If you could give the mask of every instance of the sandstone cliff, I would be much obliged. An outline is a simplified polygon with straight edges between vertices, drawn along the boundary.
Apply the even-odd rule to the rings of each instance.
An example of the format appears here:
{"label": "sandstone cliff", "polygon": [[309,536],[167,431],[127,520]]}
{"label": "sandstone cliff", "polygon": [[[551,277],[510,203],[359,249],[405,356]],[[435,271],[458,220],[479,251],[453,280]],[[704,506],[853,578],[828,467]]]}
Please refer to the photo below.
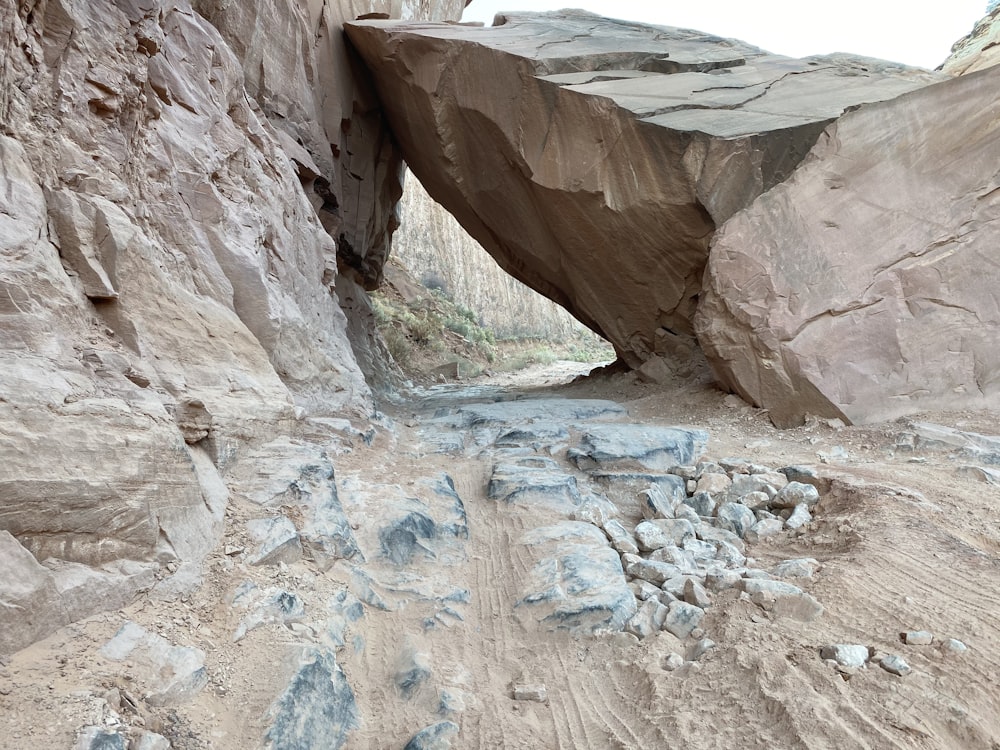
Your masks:
{"label": "sandstone cliff", "polygon": [[[340,33],[342,20],[370,11],[439,18],[458,16],[462,3],[300,3],[282,0],[239,3],[83,0],[1,1],[0,6],[0,163],[0,524],[37,558],[101,565],[128,558],[143,561],[197,560],[215,544],[225,502],[223,475],[247,446],[300,428],[314,417],[370,414],[372,399],[348,339],[348,322],[338,301],[365,305],[359,285],[375,284],[390,243],[400,163],[367,90],[359,85]],[[81,614],[57,595],[49,571],[24,593],[24,606],[35,597],[43,632]],[[106,572],[102,586],[150,586],[120,572]],[[364,336],[354,342],[365,353]]]}

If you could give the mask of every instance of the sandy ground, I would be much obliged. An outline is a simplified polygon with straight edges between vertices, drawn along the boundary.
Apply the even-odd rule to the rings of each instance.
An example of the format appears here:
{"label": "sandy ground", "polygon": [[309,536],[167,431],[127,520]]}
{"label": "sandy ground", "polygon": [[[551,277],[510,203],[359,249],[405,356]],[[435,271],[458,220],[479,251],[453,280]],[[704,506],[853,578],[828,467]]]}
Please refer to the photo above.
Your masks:
{"label": "sandy ground", "polygon": [[[967,461],[943,452],[898,449],[905,422],[853,428],[815,421],[795,430],[775,431],[766,415],[696,379],[659,387],[622,375],[566,384],[583,366],[559,363],[475,384],[472,393],[448,385],[427,389],[385,409],[388,420],[370,447],[358,441],[347,454],[332,455],[345,508],[364,540],[368,497],[421,492],[422,479],[451,475],[468,513],[469,539],[451,552],[414,564],[408,584],[397,579],[377,589],[389,604],[388,612],[367,606],[336,656],[356,694],[362,724],[348,735],[347,748],[401,748],[419,728],[439,721],[442,690],[455,699],[453,748],[809,748],[1000,748],[1000,489],[957,471]],[[640,423],[701,426],[711,433],[707,457],[739,456],[774,467],[809,463],[832,480],[809,527],[751,546],[761,568],[781,559],[809,556],[823,567],[804,587],[824,605],[825,613],[811,624],[771,616],[733,591],[719,594],[701,625],[718,646],[675,672],[665,669],[665,657],[683,646],[667,633],[641,641],[620,634],[579,637],[547,630],[514,608],[534,559],[519,540],[525,531],[553,521],[550,511],[498,505],[484,496],[492,459],[433,453],[420,429],[435,410],[466,397],[491,399],[514,394],[616,399]],[[321,641],[326,601],[352,585],[350,567],[339,563],[324,572],[307,562],[250,568],[222,548],[206,562],[205,586],[175,602],[145,596],[125,609],[82,621],[4,660],[0,668],[0,749],[72,748],[79,728],[92,724],[159,731],[181,750],[264,747],[270,709],[310,646]],[[96,651],[127,620],[135,621],[177,643],[205,650],[209,684],[191,703],[155,708],[143,701],[143,675],[131,665],[109,662]],[[294,625],[265,625],[235,643],[232,636],[245,612],[231,604],[235,589],[247,580],[296,592],[304,602],[308,618]],[[819,658],[818,648],[830,643],[857,643],[904,656],[914,672],[898,678],[875,665],[844,675]],[[921,419],[986,434],[1000,434],[997,413],[922,414]],[[243,523],[258,512],[234,488],[224,545],[249,546]],[[395,678],[415,652],[431,675],[409,698],[401,695]],[[546,702],[513,701],[512,688],[517,683],[545,684]],[[449,616],[428,589],[470,592]],[[928,647],[900,644],[900,631],[929,629],[937,641]],[[962,656],[945,656],[937,642],[957,637],[970,647]],[[373,562],[369,570],[384,584],[389,574]]]}

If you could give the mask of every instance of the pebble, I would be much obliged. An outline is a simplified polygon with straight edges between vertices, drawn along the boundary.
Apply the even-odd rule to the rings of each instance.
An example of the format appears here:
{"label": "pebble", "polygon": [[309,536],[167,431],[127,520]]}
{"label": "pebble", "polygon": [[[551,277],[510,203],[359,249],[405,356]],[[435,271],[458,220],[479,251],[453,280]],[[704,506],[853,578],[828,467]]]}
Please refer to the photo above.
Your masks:
{"label": "pebble", "polygon": [[515,684],[513,688],[513,696],[514,700],[522,701],[545,702],[547,699],[547,690],[545,685],[540,683],[530,684]]}
{"label": "pebble", "polygon": [[901,640],[907,645],[930,645],[934,639],[933,634],[927,631],[910,631],[901,633]]}
{"label": "pebble", "polygon": [[941,645],[941,649],[944,654],[953,656],[965,653],[968,649],[967,645],[961,641],[953,638],[944,641]]}
{"label": "pebble", "polygon": [[904,676],[910,673],[912,669],[900,656],[891,654],[883,657],[879,663],[882,668],[892,674],[900,676]]}
{"label": "pebble", "polygon": [[668,671],[674,671],[680,668],[684,663],[683,657],[675,652],[673,652],[668,655],[664,661],[664,669]]}
{"label": "pebble", "polygon": [[868,662],[870,654],[867,646],[856,644],[835,644],[822,647],[820,650],[820,657],[825,660],[832,660],[841,666],[851,668],[859,668],[864,666]]}

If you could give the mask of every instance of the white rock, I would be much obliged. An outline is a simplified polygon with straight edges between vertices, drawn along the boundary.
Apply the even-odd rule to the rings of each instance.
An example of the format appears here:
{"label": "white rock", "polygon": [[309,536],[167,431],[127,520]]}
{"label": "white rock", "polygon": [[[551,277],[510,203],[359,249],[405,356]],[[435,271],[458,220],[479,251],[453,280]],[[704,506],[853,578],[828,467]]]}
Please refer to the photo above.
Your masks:
{"label": "white rock", "polygon": [[864,666],[868,662],[870,654],[867,646],[856,644],[835,644],[820,648],[820,657],[824,659],[830,659],[835,661],[840,666],[851,668],[859,668]]}
{"label": "white rock", "polygon": [[514,700],[540,702],[544,703],[547,699],[547,690],[544,684],[537,683],[535,684],[515,684],[513,688],[513,696]]}
{"label": "white rock", "polygon": [[900,676],[904,676],[910,673],[912,669],[899,655],[886,655],[879,662],[881,667],[892,674]]}
{"label": "white rock", "polygon": [[932,633],[928,631],[908,631],[901,634],[903,642],[907,645],[929,645],[933,642],[934,638]]}

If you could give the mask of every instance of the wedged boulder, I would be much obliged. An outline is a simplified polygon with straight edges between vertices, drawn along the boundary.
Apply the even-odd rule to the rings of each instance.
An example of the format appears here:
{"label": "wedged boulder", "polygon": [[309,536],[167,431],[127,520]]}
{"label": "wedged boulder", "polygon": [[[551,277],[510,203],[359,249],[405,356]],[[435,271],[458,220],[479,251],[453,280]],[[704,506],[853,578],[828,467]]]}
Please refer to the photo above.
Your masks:
{"label": "wedged boulder", "polygon": [[1000,124],[990,106],[1000,81],[999,67],[925,87],[895,100],[861,107],[830,127],[795,174],[729,221],[716,236],[697,319],[698,335],[718,379],[745,399],[769,409],[773,421],[780,426],[798,425],[808,413],[859,423],[887,420],[918,411],[994,407],[1000,404],[1000,304],[992,271],[1000,260],[1000,189],[994,161],[1000,147]]}
{"label": "wedged boulder", "polygon": [[567,308],[578,319],[607,338],[630,366],[638,367],[655,355],[690,357],[693,315],[712,233],[717,225],[789,175],[827,124],[852,105],[894,97],[943,76],[869,59],[834,56],[798,60],[772,55],[750,45],[694,31],[614,21],[580,11],[503,14],[495,27],[365,21],[346,24],[347,35],[373,74],[382,104],[407,163],[433,198],[445,206],[510,274]]}

